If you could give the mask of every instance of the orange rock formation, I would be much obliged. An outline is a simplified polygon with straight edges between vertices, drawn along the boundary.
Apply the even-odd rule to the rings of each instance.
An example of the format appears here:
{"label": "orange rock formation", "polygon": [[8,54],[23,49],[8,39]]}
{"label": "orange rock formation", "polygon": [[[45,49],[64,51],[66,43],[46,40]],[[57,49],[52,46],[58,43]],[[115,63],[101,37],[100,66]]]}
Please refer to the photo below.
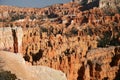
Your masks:
{"label": "orange rock formation", "polygon": [[[90,9],[84,9],[87,7],[81,6],[77,3],[71,2],[70,3],[62,4],[57,4],[49,7],[37,9],[35,8],[20,8],[14,7],[0,6],[0,23],[1,29],[8,27],[10,28],[10,32],[5,32],[10,35],[6,35],[6,39],[3,38],[2,35],[0,36],[1,42],[0,44],[4,43],[5,46],[0,46],[0,49],[5,49],[9,47],[13,47],[8,51],[20,52],[22,53],[25,60],[29,62],[33,65],[41,65],[48,66],[55,69],[63,71],[66,75],[68,80],[115,80],[120,79],[120,15],[119,13],[111,14],[107,14],[103,12],[105,11],[97,7],[94,7]],[[19,31],[17,28],[13,32],[15,33],[13,34],[12,35],[11,28],[12,28],[16,27],[14,26],[20,27],[23,29]],[[11,40],[7,39],[11,37]],[[8,42],[4,42],[5,39]],[[10,42],[12,44],[6,44]]]}

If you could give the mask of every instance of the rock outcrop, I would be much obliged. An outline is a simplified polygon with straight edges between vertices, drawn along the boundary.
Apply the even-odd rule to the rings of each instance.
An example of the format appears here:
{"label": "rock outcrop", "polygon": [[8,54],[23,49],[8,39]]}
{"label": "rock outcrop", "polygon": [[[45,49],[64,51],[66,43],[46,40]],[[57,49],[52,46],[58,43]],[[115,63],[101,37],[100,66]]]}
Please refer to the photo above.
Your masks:
{"label": "rock outcrop", "polygon": [[0,29],[0,49],[3,50],[9,51],[17,53],[22,51],[21,47],[22,49],[22,41],[23,35],[23,31],[21,27],[13,27],[15,28],[7,27],[3,27],[1,28]]}
{"label": "rock outcrop", "polygon": [[[24,58],[23,60],[22,55],[18,54],[10,53],[11,52],[0,51],[0,70],[5,71],[11,71],[11,73],[16,75],[18,79],[23,80],[66,80],[65,74],[60,71],[55,70],[44,66],[30,66],[26,64],[25,63]],[[2,76],[3,78],[2,79],[0,75],[0,78],[2,80],[4,80],[4,77],[3,76],[7,76],[5,75]],[[0,73],[2,73],[1,71]]]}
{"label": "rock outcrop", "polygon": [[100,0],[99,7],[103,9],[105,13],[106,12],[108,14],[112,14],[117,12],[120,13],[120,0]]}
{"label": "rock outcrop", "polygon": [[73,0],[73,2],[78,3],[81,5],[85,6],[85,9],[90,9],[94,7],[98,7],[104,10],[104,11],[107,15],[111,15],[117,12],[118,13],[120,13],[120,0]]}
{"label": "rock outcrop", "polygon": [[[89,72],[87,71],[90,75],[90,78],[94,80],[97,79],[101,80],[104,79],[108,79],[113,80],[115,79],[116,80],[120,78],[116,78],[119,76],[115,75],[120,73],[118,72],[119,70],[120,63],[118,58],[116,58],[120,56],[119,53],[120,53],[119,51],[120,47],[110,47],[108,48],[101,48],[89,51],[87,54],[88,54],[87,57],[87,61],[86,68],[89,67]],[[84,74],[85,77],[88,75]],[[86,80],[88,80],[87,77]],[[104,54],[101,54],[102,53]],[[86,69],[85,70],[86,72]]]}
{"label": "rock outcrop", "polygon": [[[0,36],[1,42],[5,44],[5,47],[3,47],[1,47],[1,51],[5,48],[9,51],[16,52],[14,53],[20,52],[24,58],[27,64],[36,66],[41,65],[50,67],[55,69],[60,70],[66,74],[68,80],[109,80],[120,79],[119,75],[120,73],[120,59],[119,55],[120,51],[120,14],[119,14],[114,11],[113,10],[114,14],[110,15],[108,15],[104,12],[104,8],[102,7],[95,7],[99,5],[97,5],[89,0],[88,0],[89,2],[84,6],[77,4],[79,3],[72,2],[64,4],[57,4],[47,7],[39,9],[33,8],[24,8],[10,7],[10,9],[6,6],[1,6],[0,10],[1,12],[1,18],[0,16],[1,21],[0,25],[3,32],[3,28],[8,29],[9,35],[4,35],[8,37],[7,38],[11,37],[11,42],[9,45],[9,40],[4,39],[8,42],[5,43],[2,35]],[[8,16],[2,16],[5,11],[7,15]],[[15,26],[19,26],[22,28],[12,28]],[[8,47],[7,47],[6,46],[9,46],[13,48],[10,51]],[[98,0],[92,0],[93,1],[100,1]],[[7,32],[4,33],[7,34]]]}

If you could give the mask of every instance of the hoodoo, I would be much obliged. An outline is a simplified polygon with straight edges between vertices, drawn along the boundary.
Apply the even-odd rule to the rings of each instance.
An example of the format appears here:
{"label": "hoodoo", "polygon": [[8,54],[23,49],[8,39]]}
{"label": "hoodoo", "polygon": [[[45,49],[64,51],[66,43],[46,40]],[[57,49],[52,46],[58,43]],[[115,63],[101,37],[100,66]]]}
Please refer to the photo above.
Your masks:
{"label": "hoodoo", "polygon": [[[27,8],[7,6],[0,6],[0,60],[5,59],[3,60],[8,68],[4,66],[1,68],[10,72],[8,73],[14,74],[22,80],[67,80],[82,80],[120,80],[120,0],[74,0],[70,2],[62,4],[56,4],[42,8]],[[22,69],[25,73],[21,72]],[[11,65],[7,65],[8,62]],[[31,73],[34,76],[30,76]],[[0,80],[2,79],[0,75]],[[1,71],[0,74],[1,75]]]}

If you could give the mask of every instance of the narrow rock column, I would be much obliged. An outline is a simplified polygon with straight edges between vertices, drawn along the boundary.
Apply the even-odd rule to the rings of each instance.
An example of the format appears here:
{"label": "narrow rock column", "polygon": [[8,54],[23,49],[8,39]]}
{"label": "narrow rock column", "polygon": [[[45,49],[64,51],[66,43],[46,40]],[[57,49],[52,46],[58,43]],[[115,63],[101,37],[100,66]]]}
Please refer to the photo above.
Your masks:
{"label": "narrow rock column", "polygon": [[84,79],[85,80],[90,80],[90,69],[89,65],[87,65],[85,70]]}
{"label": "narrow rock column", "polygon": [[23,31],[21,27],[18,27],[16,31],[16,33],[18,41],[18,53],[21,53],[22,51],[22,41],[23,35]]}

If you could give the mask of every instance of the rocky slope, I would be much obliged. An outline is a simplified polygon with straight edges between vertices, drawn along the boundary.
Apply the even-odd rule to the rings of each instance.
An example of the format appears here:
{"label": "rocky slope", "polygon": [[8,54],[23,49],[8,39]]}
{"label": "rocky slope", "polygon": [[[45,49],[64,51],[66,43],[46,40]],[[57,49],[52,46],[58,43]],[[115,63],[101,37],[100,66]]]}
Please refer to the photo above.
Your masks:
{"label": "rocky slope", "polygon": [[[1,70],[6,71],[11,71],[11,73],[16,75],[18,79],[23,80],[66,80],[65,74],[60,71],[55,70],[44,66],[30,66],[26,64],[25,63],[24,59],[22,58],[21,54],[16,54],[8,52],[2,51],[0,51],[0,67],[1,65],[0,70]],[[4,76],[0,76],[0,78],[1,80],[5,80],[7,79],[3,79],[5,78],[3,77],[7,75],[2,75]],[[0,71],[0,75],[2,72]],[[8,79],[6,80],[10,80],[12,79]]]}
{"label": "rocky slope", "polygon": [[[0,22],[1,29],[0,33],[6,36],[5,37],[5,38],[1,35],[0,39],[1,45],[4,44],[1,48],[0,46],[1,50],[6,50],[11,51],[16,53],[20,52],[23,56],[26,61],[27,62],[32,65],[42,65],[50,67],[55,69],[60,70],[66,74],[68,80],[119,80],[120,78],[120,23],[120,16],[119,12],[114,11],[113,7],[110,9],[112,13],[106,13],[105,10],[104,6],[100,7],[103,4],[97,3],[101,5],[98,6],[93,3],[99,0],[95,0],[92,2],[90,2],[85,5],[81,5],[76,2],[72,2],[64,4],[57,4],[47,7],[38,9],[36,8],[20,8],[14,7],[0,6],[0,11],[1,11],[0,15],[1,23]],[[116,6],[119,6],[119,0]],[[109,8],[107,11],[109,12]],[[10,43],[12,44],[7,44]]]}
{"label": "rocky slope", "polygon": [[73,2],[78,3],[81,5],[84,5],[85,7],[85,9],[89,9],[94,7],[98,7],[102,9],[103,9],[106,14],[113,14],[117,12],[120,12],[120,0],[73,0]]}

